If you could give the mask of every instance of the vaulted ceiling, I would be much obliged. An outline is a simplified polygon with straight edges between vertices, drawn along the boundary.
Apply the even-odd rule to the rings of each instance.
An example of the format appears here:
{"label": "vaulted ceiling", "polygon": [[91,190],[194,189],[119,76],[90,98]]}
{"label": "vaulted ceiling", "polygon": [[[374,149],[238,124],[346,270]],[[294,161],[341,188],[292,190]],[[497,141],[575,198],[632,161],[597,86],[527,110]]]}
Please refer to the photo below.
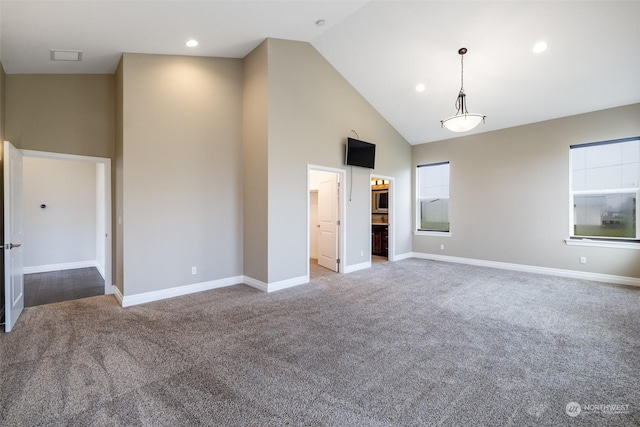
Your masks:
{"label": "vaulted ceiling", "polygon": [[[464,84],[469,111],[487,115],[486,123],[465,134],[483,132],[640,102],[640,1],[321,1],[163,1],[91,0],[61,1],[1,0],[0,5],[0,59],[7,73],[113,73],[122,52],[243,58],[267,37],[310,42],[412,145],[460,136],[440,127],[440,120],[456,114],[455,101],[461,84],[459,47],[469,49],[464,58]],[[82,62],[50,61],[50,49],[82,50]],[[533,53],[533,45],[542,40],[549,46],[543,53]],[[189,39],[198,39],[199,46],[190,49],[184,43]],[[421,82],[425,88],[421,93],[415,89]]]}

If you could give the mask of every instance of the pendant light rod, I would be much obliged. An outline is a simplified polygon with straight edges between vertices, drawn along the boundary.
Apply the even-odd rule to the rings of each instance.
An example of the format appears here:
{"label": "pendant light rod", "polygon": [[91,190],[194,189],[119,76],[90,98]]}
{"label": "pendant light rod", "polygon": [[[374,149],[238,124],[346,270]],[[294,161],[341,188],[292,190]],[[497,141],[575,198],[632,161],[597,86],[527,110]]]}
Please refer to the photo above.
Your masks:
{"label": "pendant light rod", "polygon": [[460,53],[461,63],[461,88],[460,92],[463,93],[464,83],[464,66],[463,62],[464,56],[467,52],[467,49],[463,47],[458,50],[459,55]]}

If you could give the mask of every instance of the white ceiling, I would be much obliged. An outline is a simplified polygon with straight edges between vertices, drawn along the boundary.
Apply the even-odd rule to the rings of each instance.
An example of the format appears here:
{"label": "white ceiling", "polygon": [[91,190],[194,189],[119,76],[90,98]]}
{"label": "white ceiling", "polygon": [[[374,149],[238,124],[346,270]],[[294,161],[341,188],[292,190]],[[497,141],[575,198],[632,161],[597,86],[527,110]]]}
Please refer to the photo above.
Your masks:
{"label": "white ceiling", "polygon": [[[640,1],[355,1],[347,0],[301,1],[160,1],[92,0],[58,1],[1,0],[0,5],[0,59],[7,73],[114,73],[121,52],[231,57],[242,58],[267,37],[309,41],[412,145],[640,102]],[[440,128],[440,120],[455,114],[454,104],[460,87],[460,47],[467,47],[464,83],[469,112],[487,114],[486,123],[465,134],[456,134]],[[83,50],[82,62],[51,62],[49,49]],[[533,44],[544,39],[550,47],[541,54],[532,53]],[[199,47],[187,48],[184,43],[191,38],[199,40]],[[425,83],[426,90],[420,93],[415,90],[417,83]],[[367,140],[366,129],[360,129],[360,138]],[[314,25],[319,18],[327,21],[324,26]]]}

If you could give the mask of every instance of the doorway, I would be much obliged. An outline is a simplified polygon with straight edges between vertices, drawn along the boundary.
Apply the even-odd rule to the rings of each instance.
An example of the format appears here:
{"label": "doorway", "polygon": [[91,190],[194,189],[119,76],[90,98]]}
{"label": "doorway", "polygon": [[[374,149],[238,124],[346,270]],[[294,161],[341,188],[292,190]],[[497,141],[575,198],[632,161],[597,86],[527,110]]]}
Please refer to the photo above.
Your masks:
{"label": "doorway", "polygon": [[23,214],[25,219],[25,246],[24,250],[25,296],[31,305],[63,301],[96,295],[113,293],[111,265],[111,159],[22,150],[24,161],[25,205]]}
{"label": "doorway", "polygon": [[307,181],[308,185],[308,246],[308,275],[310,279],[321,276],[344,272],[344,221],[343,217],[344,209],[344,194],[342,190],[345,174],[345,170],[309,165]]}
{"label": "doorway", "polygon": [[394,251],[394,199],[393,194],[394,178],[380,175],[371,175],[371,264],[389,261],[393,261]]}

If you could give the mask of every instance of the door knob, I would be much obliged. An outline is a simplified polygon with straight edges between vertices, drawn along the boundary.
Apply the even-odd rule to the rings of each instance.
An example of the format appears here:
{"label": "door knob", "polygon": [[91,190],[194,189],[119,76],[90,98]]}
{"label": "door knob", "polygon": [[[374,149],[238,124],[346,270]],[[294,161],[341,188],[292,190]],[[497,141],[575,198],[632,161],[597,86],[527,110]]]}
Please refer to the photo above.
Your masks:
{"label": "door knob", "polygon": [[11,249],[16,248],[21,246],[21,244],[15,244],[11,243],[7,245],[7,249]]}

